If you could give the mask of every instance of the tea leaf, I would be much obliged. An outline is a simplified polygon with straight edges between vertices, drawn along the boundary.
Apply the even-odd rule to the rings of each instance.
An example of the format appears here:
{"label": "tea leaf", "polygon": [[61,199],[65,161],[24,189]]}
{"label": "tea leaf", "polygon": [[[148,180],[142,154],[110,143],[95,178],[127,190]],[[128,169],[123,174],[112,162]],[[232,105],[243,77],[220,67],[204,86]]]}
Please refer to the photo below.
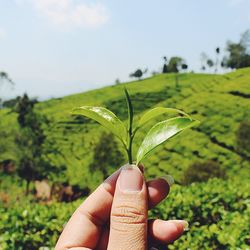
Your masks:
{"label": "tea leaf", "polygon": [[140,119],[138,125],[138,127],[142,127],[144,125],[149,121],[154,118],[158,116],[166,113],[170,114],[173,113],[180,114],[189,118],[190,119],[191,119],[189,115],[182,111],[177,109],[172,108],[156,107],[146,112]]}
{"label": "tea leaf", "polygon": [[126,129],[123,123],[122,122],[114,113],[107,109],[102,107],[84,106],[81,107],[73,109],[72,114],[77,115],[82,115],[92,119],[96,121],[102,125],[104,127],[108,129],[115,135],[124,143],[125,143],[126,139]]}
{"label": "tea leaf", "polygon": [[124,88],[124,90],[126,98],[127,105],[128,111],[128,121],[129,123],[128,130],[131,130],[132,132],[133,120],[133,108],[131,100],[128,92],[126,88]]}
{"label": "tea leaf", "polygon": [[127,146],[126,150],[128,155],[128,160],[131,165],[132,163],[132,150],[133,132],[133,108],[131,100],[128,92],[126,88],[124,88],[124,90],[126,98],[127,105],[128,111],[128,137]]}
{"label": "tea leaf", "polygon": [[193,126],[200,122],[190,119],[191,118],[181,117],[176,117],[158,123],[152,127],[144,139],[137,153],[137,164],[154,149],[161,144],[170,138],[184,130]]}

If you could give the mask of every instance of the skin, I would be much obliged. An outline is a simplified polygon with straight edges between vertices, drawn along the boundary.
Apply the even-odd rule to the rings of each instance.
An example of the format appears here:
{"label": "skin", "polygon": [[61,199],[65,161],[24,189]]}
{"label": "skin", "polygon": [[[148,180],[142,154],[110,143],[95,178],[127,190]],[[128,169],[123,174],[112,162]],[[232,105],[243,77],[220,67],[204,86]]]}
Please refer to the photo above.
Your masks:
{"label": "skin", "polygon": [[97,188],[76,210],[65,227],[55,247],[56,250],[72,250],[107,249],[111,250],[146,249],[153,247],[157,248],[172,243],[183,234],[186,222],[181,220],[171,220],[165,221],[158,219],[152,220],[148,220],[148,209],[152,208],[168,196],[170,187],[165,179],[161,178],[146,182],[142,172],[139,168],[133,165],[125,165],[114,173]]}

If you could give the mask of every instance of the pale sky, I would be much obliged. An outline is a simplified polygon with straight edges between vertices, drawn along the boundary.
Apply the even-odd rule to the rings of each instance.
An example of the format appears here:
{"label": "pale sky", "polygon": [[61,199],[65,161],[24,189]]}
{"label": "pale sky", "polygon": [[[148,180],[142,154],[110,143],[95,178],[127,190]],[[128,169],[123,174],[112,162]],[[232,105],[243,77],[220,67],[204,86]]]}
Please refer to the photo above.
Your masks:
{"label": "pale sky", "polygon": [[43,98],[62,96],[112,84],[117,77],[122,81],[129,81],[128,74],[138,68],[148,68],[150,73],[154,70],[159,70],[163,62],[162,57],[181,56],[186,59],[190,69],[198,71],[200,67],[200,54],[204,51],[212,57],[217,46],[224,47],[227,40],[238,41],[241,33],[250,28],[250,0],[126,0],[0,0],[0,71],[6,71],[16,84],[14,89],[6,88],[1,88],[1,96],[12,96],[19,95],[25,92],[32,96]]}

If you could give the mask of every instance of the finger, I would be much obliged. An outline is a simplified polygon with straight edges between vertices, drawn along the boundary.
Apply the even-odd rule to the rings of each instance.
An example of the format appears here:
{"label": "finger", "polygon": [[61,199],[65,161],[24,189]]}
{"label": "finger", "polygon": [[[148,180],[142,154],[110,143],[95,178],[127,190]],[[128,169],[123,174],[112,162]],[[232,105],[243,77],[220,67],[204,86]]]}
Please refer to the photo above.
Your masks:
{"label": "finger", "polygon": [[[75,212],[67,224],[60,237],[56,246],[56,249],[71,248],[75,246],[82,246],[91,248],[95,248],[101,233],[101,227],[106,223],[109,218],[116,182],[121,170],[120,168],[112,175],[101,185],[97,189],[94,193],[91,194]],[[148,182],[148,186],[149,200],[150,207],[154,206],[166,197],[169,191],[169,185],[166,180],[162,179],[152,180],[153,181]],[[168,181],[170,184],[172,183]]]}
{"label": "finger", "polygon": [[168,244],[172,243],[182,235],[184,231],[188,229],[188,224],[186,221],[182,220],[170,220],[166,221],[158,219],[154,220],[150,220],[148,224],[149,236],[150,240],[149,241],[149,245],[154,246],[158,244]]}
{"label": "finger", "polygon": [[[188,229],[188,224],[186,221],[182,220],[170,220],[166,221],[158,219],[156,220],[149,220],[148,223],[148,245],[153,246],[158,246],[164,244],[168,244],[172,243],[182,235],[184,231]],[[109,236],[109,228],[106,227],[103,231],[102,235],[97,248],[98,250],[102,250],[107,249]]]}
{"label": "finger", "polygon": [[86,247],[92,249],[96,247],[98,240],[100,236],[101,230],[102,225],[106,222],[109,217],[117,178],[119,177],[120,169],[114,173],[89,196],[77,209],[71,217],[59,238],[55,248],[55,250],[68,249],[75,247]]}
{"label": "finger", "polygon": [[170,187],[174,182],[173,178],[170,176],[166,176],[165,178],[161,178],[149,181],[150,182],[147,182],[149,198],[149,203],[148,205],[150,209],[160,203],[163,199],[165,199],[169,192],[170,188]]}
{"label": "finger", "polygon": [[108,246],[108,250],[123,249],[130,249],[133,245],[133,249],[146,249],[147,243],[147,222],[148,214],[147,216],[148,204],[148,193],[146,183],[143,175],[136,165],[131,165],[123,168],[119,176],[116,184],[116,188],[112,205],[111,213],[110,218],[110,232]]}

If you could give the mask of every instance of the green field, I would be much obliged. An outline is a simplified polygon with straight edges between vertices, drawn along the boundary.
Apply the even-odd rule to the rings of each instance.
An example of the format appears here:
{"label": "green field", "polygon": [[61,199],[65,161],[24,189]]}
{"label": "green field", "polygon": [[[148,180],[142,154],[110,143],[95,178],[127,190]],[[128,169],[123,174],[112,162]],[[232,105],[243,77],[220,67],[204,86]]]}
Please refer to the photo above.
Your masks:
{"label": "green field", "polygon": [[[175,137],[163,145],[143,162],[146,169],[146,178],[152,178],[172,174],[177,184],[173,188],[169,198],[150,214],[166,218],[180,218],[187,219],[191,224],[191,230],[169,249],[250,249],[250,187],[248,182],[250,175],[250,152],[238,150],[236,136],[240,123],[244,121],[250,121],[250,67],[222,75],[202,74],[180,74],[177,87],[175,74],[163,74],[139,81],[107,87],[100,89],[38,103],[35,107],[36,111],[48,117],[48,123],[43,125],[47,136],[43,151],[43,157],[50,161],[59,175],[52,174],[47,178],[52,182],[56,180],[66,181],[70,184],[93,190],[104,179],[101,171],[91,172],[90,163],[96,162],[93,156],[94,147],[105,130],[95,123],[87,119],[81,119],[70,114],[72,108],[84,105],[104,106],[115,112],[125,123],[127,116],[126,103],[123,92],[124,85],[131,94],[137,120],[141,113],[152,107],[161,106],[181,109],[201,121],[200,125]],[[39,203],[32,204],[32,197],[17,199],[17,196],[21,196],[24,189],[24,183],[15,176],[8,176],[1,174],[0,212],[3,217],[0,222],[0,249],[38,249],[42,246],[52,247],[63,225],[80,201],[68,204],[56,202],[44,205]],[[185,176],[185,172],[192,163],[199,161],[203,162],[209,160],[217,162],[226,173],[226,180],[214,179],[207,182],[193,184],[186,186],[181,185]],[[8,159],[17,161],[19,151],[14,139],[15,132],[19,130],[16,118],[16,113],[8,109],[0,110],[0,130],[6,134],[0,141],[6,145],[6,150],[0,153],[0,161]],[[143,135],[150,128],[151,122],[138,136],[134,151],[135,153]],[[10,201],[6,203],[1,198],[2,193],[10,196]],[[109,166],[108,173],[113,171],[120,166]],[[122,151],[122,147],[118,143],[118,150]],[[121,164],[127,161],[122,159]]]}

